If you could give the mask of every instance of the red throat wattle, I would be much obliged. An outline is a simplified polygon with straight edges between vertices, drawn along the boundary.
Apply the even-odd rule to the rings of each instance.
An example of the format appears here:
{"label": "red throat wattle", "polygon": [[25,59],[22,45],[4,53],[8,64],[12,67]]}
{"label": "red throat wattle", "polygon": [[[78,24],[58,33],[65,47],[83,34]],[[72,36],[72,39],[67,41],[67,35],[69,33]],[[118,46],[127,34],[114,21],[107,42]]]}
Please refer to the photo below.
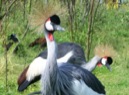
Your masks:
{"label": "red throat wattle", "polygon": [[96,65],[99,67],[103,66],[102,65],[100,62]]}
{"label": "red throat wattle", "polygon": [[50,33],[48,35],[49,40],[52,41],[53,41],[54,37],[53,39],[53,35],[54,34]]}
{"label": "red throat wattle", "polygon": [[50,21],[50,18],[48,18],[47,21]]}

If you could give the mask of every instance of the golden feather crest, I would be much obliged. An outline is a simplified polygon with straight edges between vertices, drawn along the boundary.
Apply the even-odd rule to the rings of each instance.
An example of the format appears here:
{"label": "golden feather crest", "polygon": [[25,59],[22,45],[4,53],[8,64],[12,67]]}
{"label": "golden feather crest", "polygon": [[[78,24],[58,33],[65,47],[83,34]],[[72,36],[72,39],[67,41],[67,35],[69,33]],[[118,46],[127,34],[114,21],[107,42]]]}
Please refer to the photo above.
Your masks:
{"label": "golden feather crest", "polygon": [[107,44],[103,45],[102,43],[101,45],[97,45],[94,50],[94,54],[100,56],[101,57],[108,56],[112,57],[112,58],[116,56],[117,53],[116,52],[112,46]]}
{"label": "golden feather crest", "polygon": [[34,31],[39,32],[41,32],[42,31],[44,27],[43,28],[44,24],[44,23],[47,19],[48,18],[52,15],[56,14],[60,16],[64,16],[67,15],[67,8],[65,6],[61,6],[59,2],[50,2],[46,4],[44,4],[40,2],[39,2],[37,3],[36,3],[32,10],[31,14],[28,16],[29,25],[31,29],[37,29]]}

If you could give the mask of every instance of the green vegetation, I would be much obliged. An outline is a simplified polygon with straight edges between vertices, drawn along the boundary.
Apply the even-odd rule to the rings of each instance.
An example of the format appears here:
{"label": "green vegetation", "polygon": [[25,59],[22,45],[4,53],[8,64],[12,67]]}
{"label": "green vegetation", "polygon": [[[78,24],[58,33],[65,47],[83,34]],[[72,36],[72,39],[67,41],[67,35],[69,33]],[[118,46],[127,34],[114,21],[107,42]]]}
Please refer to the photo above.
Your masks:
{"label": "green vegetation", "polygon": [[[94,55],[94,48],[98,45],[103,44],[107,44],[113,47],[116,53],[113,57],[112,72],[110,72],[104,67],[100,67],[102,68],[97,67],[95,71],[93,72],[105,86],[107,93],[107,95],[128,95],[129,91],[129,58],[129,27],[128,29],[129,23],[129,10],[128,3],[127,5],[123,5],[118,9],[111,9],[107,10],[104,5],[99,5],[96,15],[95,15],[92,33],[92,40],[90,56],[91,59]],[[29,48],[28,45],[37,38],[43,36],[43,34],[39,34],[33,31],[33,29],[29,29],[25,37],[22,39],[24,32],[25,34],[27,24],[27,20],[29,13],[29,3],[27,3],[26,8],[25,15],[23,11],[24,10],[23,5],[23,0],[19,0],[14,7],[12,7],[11,11],[3,20],[3,28],[1,32],[0,30],[0,95],[26,95],[31,92],[36,91],[38,91],[40,88],[39,82],[31,86],[25,91],[21,93],[17,91],[17,80],[22,70],[28,65],[29,65],[32,61],[40,52],[44,50],[44,48],[40,48],[40,46],[36,46],[32,48]],[[62,26],[66,27],[66,32],[62,33],[55,33],[55,37],[57,42],[71,42],[71,41],[79,44],[84,48],[85,52],[87,52],[86,50],[87,46],[86,45],[87,37],[86,37],[88,25],[88,17],[85,18],[85,24],[82,25],[81,18],[81,14],[82,12],[78,4],[78,7],[76,7],[76,14],[74,20],[74,25],[77,27],[73,27],[74,30],[71,34],[70,28],[70,24],[68,18],[68,14],[67,16],[61,16]],[[17,53],[18,54],[13,54],[13,51],[17,44],[13,44],[13,45],[10,49],[7,54],[8,69],[8,73],[7,90],[6,89],[6,56],[5,52],[4,43],[8,43],[7,38],[12,33],[18,34],[17,35],[20,41],[19,49]],[[34,6],[34,3],[32,3],[32,6]]]}

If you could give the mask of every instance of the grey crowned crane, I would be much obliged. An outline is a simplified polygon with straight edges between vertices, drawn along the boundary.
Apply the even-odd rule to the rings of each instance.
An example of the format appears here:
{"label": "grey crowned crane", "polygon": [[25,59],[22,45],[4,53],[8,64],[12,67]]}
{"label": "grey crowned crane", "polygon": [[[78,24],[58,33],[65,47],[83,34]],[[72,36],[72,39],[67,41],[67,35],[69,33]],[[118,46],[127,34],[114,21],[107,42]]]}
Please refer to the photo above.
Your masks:
{"label": "grey crowned crane", "polygon": [[[70,62],[68,63],[76,64],[88,70],[89,71],[93,71],[97,65],[100,66],[98,65],[103,65],[107,67],[109,69],[110,69],[110,65],[112,62],[112,61],[111,57],[106,57],[100,58],[99,56],[95,56],[88,62],[86,62],[85,57],[84,51],[83,50],[81,46],[79,45],[78,44],[65,42],[65,43],[58,44],[58,52],[57,59],[58,57],[57,62],[59,67],[60,66],[62,62],[63,63]],[[25,68],[21,74],[18,79],[18,91],[23,91],[30,85],[34,83],[39,80],[40,80],[41,76],[41,74],[44,70],[46,64],[47,50],[43,51],[45,52],[40,53],[38,57],[35,58],[29,66]]]}
{"label": "grey crowned crane", "polygon": [[44,27],[45,27],[44,32],[47,43],[47,48],[48,52],[45,69],[44,68],[44,72],[42,72],[41,79],[41,89],[42,95],[105,95],[106,93],[104,87],[101,83],[92,73],[85,69],[79,66],[67,63],[68,64],[62,64],[62,65],[58,67],[57,62],[57,48],[58,48],[54,39],[53,32],[57,30],[64,30],[60,25],[60,20],[58,16],[56,15],[54,15],[52,16],[46,20]]}

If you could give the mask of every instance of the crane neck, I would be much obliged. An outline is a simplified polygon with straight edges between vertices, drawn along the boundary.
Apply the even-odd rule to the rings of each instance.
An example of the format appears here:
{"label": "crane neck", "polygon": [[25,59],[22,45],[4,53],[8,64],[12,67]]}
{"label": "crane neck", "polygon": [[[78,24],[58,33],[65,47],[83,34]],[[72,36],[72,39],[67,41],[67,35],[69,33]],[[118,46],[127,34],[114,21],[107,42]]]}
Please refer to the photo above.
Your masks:
{"label": "crane neck", "polygon": [[46,65],[45,70],[42,75],[43,76],[41,82],[42,80],[42,91],[43,95],[52,95],[53,91],[53,88],[56,88],[52,86],[56,86],[53,84],[55,84],[57,79],[56,80],[57,76],[58,68],[57,63],[57,59],[56,61],[57,57],[57,46],[55,41],[54,38],[53,34],[48,33],[50,32],[45,31],[45,36],[47,43],[47,49],[48,51]]}
{"label": "crane neck", "polygon": [[[45,36],[47,44],[47,48],[48,52],[47,57],[47,65],[49,65],[52,67],[57,66],[57,59],[56,61],[57,57],[57,45],[54,39],[53,33],[46,32],[48,31],[46,29]],[[50,65],[50,64],[51,64],[52,65]]]}
{"label": "crane neck", "polygon": [[84,64],[81,66],[89,71],[93,71],[97,65],[98,63],[101,59],[100,57],[96,55],[96,56],[93,57],[90,61],[85,64]]}

